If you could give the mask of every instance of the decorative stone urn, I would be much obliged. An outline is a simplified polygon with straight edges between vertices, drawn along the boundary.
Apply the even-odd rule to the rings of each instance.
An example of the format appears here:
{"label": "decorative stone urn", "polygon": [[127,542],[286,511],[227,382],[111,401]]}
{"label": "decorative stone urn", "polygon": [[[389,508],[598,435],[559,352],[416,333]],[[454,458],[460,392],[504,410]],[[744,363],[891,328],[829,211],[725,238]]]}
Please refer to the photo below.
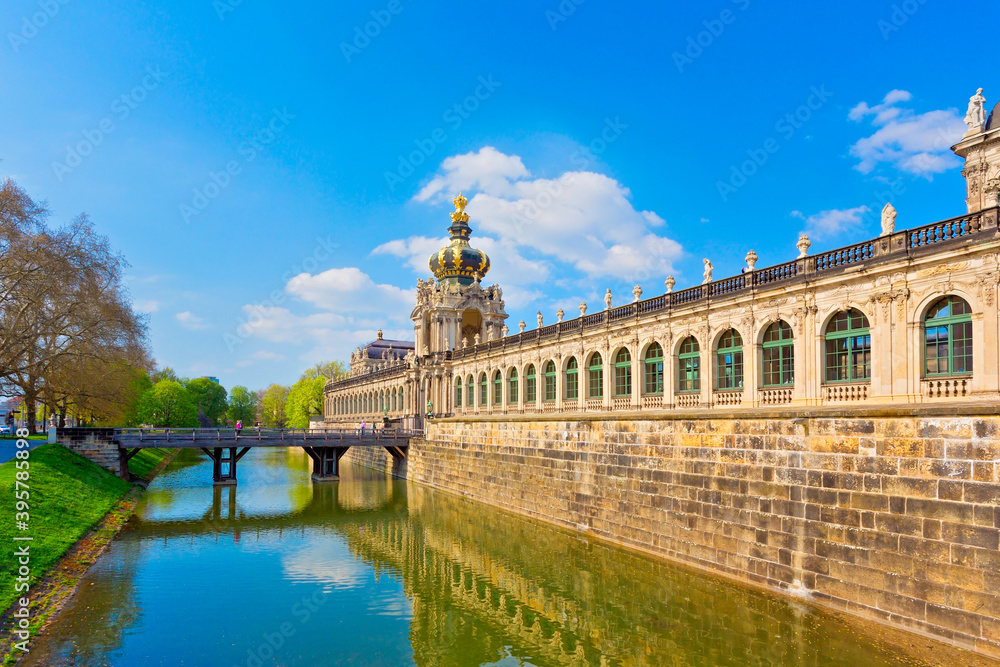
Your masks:
{"label": "decorative stone urn", "polygon": [[798,248],[799,252],[798,258],[803,258],[807,256],[809,247],[811,246],[811,242],[807,235],[803,233],[800,236],[796,246]]}

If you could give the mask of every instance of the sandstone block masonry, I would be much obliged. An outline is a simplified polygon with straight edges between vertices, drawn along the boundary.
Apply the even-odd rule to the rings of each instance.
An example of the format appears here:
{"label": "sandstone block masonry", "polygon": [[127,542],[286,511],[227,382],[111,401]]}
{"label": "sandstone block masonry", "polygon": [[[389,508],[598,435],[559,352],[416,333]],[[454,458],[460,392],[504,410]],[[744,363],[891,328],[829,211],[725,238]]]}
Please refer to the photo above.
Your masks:
{"label": "sandstone block masonry", "polygon": [[59,443],[105,468],[118,474],[120,470],[120,463],[118,446],[112,441],[114,429],[86,428],[64,428],[58,430],[57,439]]}
{"label": "sandstone block masonry", "polygon": [[[413,442],[405,468],[393,472],[425,484],[638,549],[812,600],[816,603],[928,635],[1000,658],[1000,416],[978,413],[947,410],[858,412],[849,417],[785,411],[654,417],[639,413],[614,419],[558,416],[439,420],[429,424],[425,440]],[[362,464],[391,468],[391,459],[364,452]]]}

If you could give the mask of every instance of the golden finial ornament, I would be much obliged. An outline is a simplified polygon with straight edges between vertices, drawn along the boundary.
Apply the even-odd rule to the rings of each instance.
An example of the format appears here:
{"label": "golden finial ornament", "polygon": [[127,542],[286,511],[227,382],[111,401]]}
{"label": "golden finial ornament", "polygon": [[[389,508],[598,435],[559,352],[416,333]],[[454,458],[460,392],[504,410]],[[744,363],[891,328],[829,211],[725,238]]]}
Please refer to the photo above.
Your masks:
{"label": "golden finial ornament", "polygon": [[456,211],[451,214],[451,218],[454,223],[467,223],[470,219],[468,214],[465,212],[465,208],[468,202],[468,200],[460,193],[453,201]]}

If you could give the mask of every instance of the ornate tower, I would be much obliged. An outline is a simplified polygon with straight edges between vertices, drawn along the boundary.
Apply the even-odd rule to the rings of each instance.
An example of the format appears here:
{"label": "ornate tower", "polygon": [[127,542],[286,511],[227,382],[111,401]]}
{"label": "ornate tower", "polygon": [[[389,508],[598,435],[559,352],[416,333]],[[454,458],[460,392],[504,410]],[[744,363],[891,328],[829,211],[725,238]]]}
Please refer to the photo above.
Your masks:
{"label": "ornate tower", "polygon": [[952,149],[956,154],[965,159],[965,166],[962,172],[967,182],[967,213],[973,213],[998,205],[998,192],[1000,192],[1000,102],[996,105],[987,118],[984,107],[985,99],[980,88],[970,99],[965,121],[969,129]]}
{"label": "ornate tower", "polygon": [[469,216],[465,211],[467,199],[461,194],[453,200],[456,210],[451,214],[452,224],[449,228],[451,240],[449,245],[432,254],[429,259],[429,268],[441,284],[451,284],[455,283],[465,286],[480,282],[490,268],[490,261],[488,256],[480,250],[472,248],[469,243],[472,229],[468,226]]}
{"label": "ornate tower", "polygon": [[417,280],[417,304],[411,315],[414,324],[417,356],[452,350],[465,344],[469,345],[500,337],[504,321],[508,316],[505,311],[500,286],[494,285],[483,289],[480,282],[490,268],[490,260],[487,254],[470,246],[471,229],[468,224],[469,216],[465,211],[467,199],[461,194],[453,200],[456,210],[451,214],[450,243],[430,256],[429,267],[434,276],[427,281]]}

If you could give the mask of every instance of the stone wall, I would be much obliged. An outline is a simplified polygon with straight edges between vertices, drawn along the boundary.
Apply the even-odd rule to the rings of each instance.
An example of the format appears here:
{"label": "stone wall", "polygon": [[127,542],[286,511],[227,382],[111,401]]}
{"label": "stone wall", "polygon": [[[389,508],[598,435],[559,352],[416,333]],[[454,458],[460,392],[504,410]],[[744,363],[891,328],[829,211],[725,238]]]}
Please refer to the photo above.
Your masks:
{"label": "stone wall", "polygon": [[57,442],[108,470],[118,474],[120,470],[120,464],[118,446],[111,440],[114,429],[76,428],[62,428],[57,430]]}
{"label": "stone wall", "polygon": [[[409,479],[628,546],[808,599],[813,602],[929,635],[1000,658],[1000,417],[980,407],[976,416],[961,415],[961,410],[856,412],[850,417],[787,411],[717,414],[710,419],[689,414],[655,418],[636,413],[617,419],[551,416],[440,420],[430,423],[425,440],[413,442],[404,473]],[[367,448],[349,454],[351,460],[390,470],[392,458]]]}
{"label": "stone wall", "polygon": [[383,447],[352,447],[345,456],[345,461],[357,464],[366,467],[385,472],[396,477],[407,478],[407,462],[395,460]]}

